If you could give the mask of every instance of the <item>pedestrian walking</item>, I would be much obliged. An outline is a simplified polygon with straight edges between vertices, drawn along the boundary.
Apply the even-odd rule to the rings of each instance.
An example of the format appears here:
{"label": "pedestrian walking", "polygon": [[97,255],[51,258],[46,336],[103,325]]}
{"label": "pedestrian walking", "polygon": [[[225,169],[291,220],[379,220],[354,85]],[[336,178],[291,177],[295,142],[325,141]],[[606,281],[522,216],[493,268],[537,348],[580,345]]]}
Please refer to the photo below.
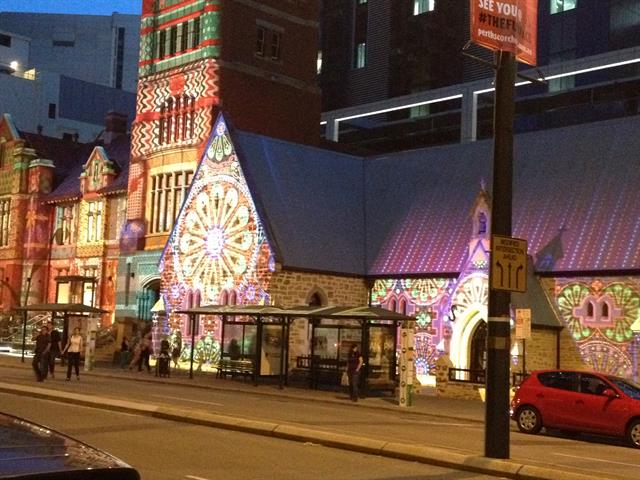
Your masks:
{"label": "pedestrian walking", "polygon": [[67,354],[68,359],[66,380],[70,381],[72,372],[72,368],[75,368],[76,379],[79,380],[79,368],[81,352],[82,352],[84,344],[83,338],[80,332],[80,327],[75,327],[73,333],[69,338],[63,352]]}
{"label": "pedestrian walking", "polygon": [[130,354],[130,345],[128,340],[126,336],[124,336],[121,343],[120,354],[119,361],[120,359],[120,366],[123,370],[129,362]]}
{"label": "pedestrian walking", "polygon": [[349,387],[350,397],[352,401],[358,401],[358,391],[360,380],[361,369],[364,364],[363,358],[360,352],[357,344],[353,344],[349,350],[348,359],[347,372],[349,383]]}
{"label": "pedestrian walking", "polygon": [[54,327],[54,323],[51,321],[47,323],[50,339],[50,345],[47,354],[48,371],[51,376],[51,378],[55,378],[55,366],[56,358],[61,356],[62,347],[61,342],[62,344],[61,336],[60,332]]}
{"label": "pedestrian walking", "polygon": [[146,367],[147,372],[151,372],[150,364],[149,363],[151,354],[153,353],[152,342],[152,336],[150,332],[143,337],[141,344],[140,355],[137,363],[138,371],[142,371],[142,366]]}
{"label": "pedestrian walking", "polygon": [[178,368],[178,364],[182,351],[182,343],[181,332],[178,330],[175,335],[174,344],[171,354],[171,357],[175,368]]}
{"label": "pedestrian walking", "polygon": [[43,325],[40,330],[40,331],[35,340],[34,355],[32,362],[32,366],[35,373],[37,381],[40,382],[44,381],[48,367],[48,363],[45,363],[46,353],[49,348],[50,341],[49,332],[47,326]]}

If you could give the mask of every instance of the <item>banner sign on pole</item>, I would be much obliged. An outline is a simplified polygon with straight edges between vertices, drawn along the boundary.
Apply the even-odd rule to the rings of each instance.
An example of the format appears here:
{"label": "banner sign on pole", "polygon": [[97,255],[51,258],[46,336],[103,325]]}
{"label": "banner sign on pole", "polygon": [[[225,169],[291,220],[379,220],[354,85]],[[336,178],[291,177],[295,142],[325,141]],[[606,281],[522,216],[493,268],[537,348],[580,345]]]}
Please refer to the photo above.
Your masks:
{"label": "banner sign on pole", "polygon": [[537,30],[538,0],[471,0],[471,41],[490,49],[512,52],[519,61],[535,66],[537,59]]}

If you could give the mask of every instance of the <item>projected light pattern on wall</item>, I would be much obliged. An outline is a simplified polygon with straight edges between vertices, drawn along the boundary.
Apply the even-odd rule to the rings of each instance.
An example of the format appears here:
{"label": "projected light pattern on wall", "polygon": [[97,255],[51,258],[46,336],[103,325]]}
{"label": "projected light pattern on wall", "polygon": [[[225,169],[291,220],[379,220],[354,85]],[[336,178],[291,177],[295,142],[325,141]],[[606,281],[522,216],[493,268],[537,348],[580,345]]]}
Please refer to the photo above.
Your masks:
{"label": "projected light pattern on wall", "polygon": [[206,149],[173,230],[161,263],[164,292],[171,309],[200,305],[212,305],[224,303],[232,297],[235,303],[265,303],[268,299],[267,289],[271,273],[269,268],[270,250],[244,177],[224,119],[220,116]]}
{"label": "projected light pattern on wall", "polygon": [[586,366],[600,372],[629,377],[633,374],[632,353],[634,338],[630,326],[638,318],[640,303],[640,283],[637,279],[625,278],[609,278],[603,279],[557,280],[555,290],[557,305],[564,323],[578,347],[582,359]]}

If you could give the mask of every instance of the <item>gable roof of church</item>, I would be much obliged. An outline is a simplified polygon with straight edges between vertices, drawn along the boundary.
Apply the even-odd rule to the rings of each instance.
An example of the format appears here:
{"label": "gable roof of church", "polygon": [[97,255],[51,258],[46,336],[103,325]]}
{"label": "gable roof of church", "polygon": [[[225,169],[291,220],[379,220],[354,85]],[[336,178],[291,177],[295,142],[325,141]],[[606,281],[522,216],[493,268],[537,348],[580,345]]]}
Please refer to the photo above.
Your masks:
{"label": "gable roof of church", "polygon": [[[492,140],[421,149],[364,158],[324,150],[248,133],[235,131],[231,136],[257,208],[284,267],[372,276],[454,274],[460,272],[467,255],[471,231],[469,211],[476,198],[481,181],[486,180],[491,190]],[[640,270],[640,116],[518,135],[515,139],[513,222],[513,236],[528,239],[529,254],[536,258],[563,228],[561,257],[535,263],[541,272],[578,272]]]}

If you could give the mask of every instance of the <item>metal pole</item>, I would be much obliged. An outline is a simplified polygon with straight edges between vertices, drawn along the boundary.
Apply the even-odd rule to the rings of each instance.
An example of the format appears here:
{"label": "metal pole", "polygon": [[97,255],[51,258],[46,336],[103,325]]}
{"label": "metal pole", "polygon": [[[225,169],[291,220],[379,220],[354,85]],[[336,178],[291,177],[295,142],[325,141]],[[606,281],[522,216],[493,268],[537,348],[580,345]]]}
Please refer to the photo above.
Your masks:
{"label": "metal pole", "polygon": [[191,326],[191,342],[190,365],[190,369],[189,378],[193,380],[193,367],[195,347],[195,318],[196,318],[195,314],[189,314],[189,318]]}
{"label": "metal pole", "polygon": [[21,362],[24,363],[25,359],[26,339],[27,318],[27,312],[25,309],[23,312],[23,330],[22,347],[22,351]]}
{"label": "metal pole", "polygon": [[[485,457],[509,459],[509,395],[510,339],[510,292],[490,289],[489,295],[487,351],[486,400]],[[511,237],[512,217],[511,205],[512,201],[514,93],[514,86],[516,69],[513,53],[502,51],[497,53],[498,59],[497,65],[494,116],[494,156],[493,167],[492,234]]]}

